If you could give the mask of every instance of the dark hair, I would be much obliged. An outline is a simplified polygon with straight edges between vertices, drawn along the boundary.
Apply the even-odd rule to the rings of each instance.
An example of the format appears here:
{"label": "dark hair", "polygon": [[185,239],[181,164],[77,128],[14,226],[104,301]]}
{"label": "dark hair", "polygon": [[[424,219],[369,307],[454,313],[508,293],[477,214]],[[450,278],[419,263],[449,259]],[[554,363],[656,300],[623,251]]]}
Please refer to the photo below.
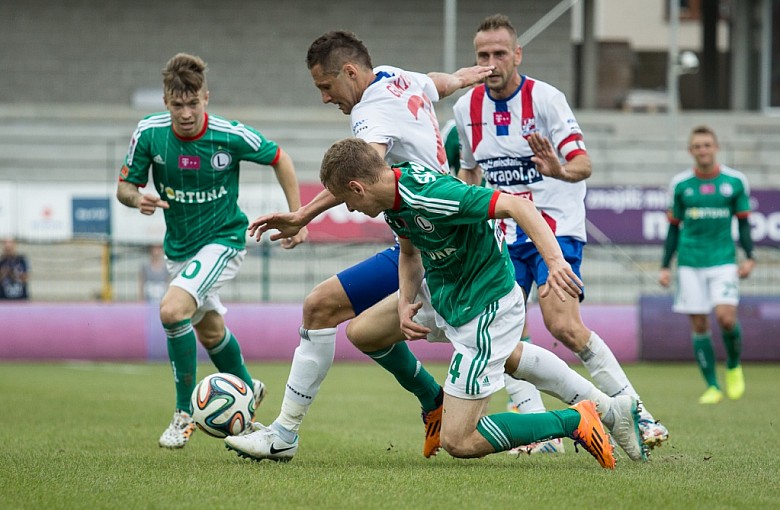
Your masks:
{"label": "dark hair", "polygon": [[494,14],[483,19],[476,32],[490,31],[494,30],[505,29],[516,39],[517,37],[517,33],[513,25],[508,17],[502,14]]}
{"label": "dark hair", "polygon": [[363,140],[358,138],[346,138],[335,143],[327,150],[323,158],[320,171],[320,180],[325,187],[332,192],[338,192],[346,189],[350,181],[358,179],[367,183],[374,183],[379,179],[380,171],[386,164],[373,147]]}
{"label": "dark hair", "polygon": [[310,70],[316,65],[320,65],[325,74],[337,74],[345,63],[349,62],[369,69],[373,68],[370,55],[363,42],[350,32],[342,31],[332,31],[324,34],[315,40],[308,49],[306,60],[307,66]]}
{"label": "dark hair", "polygon": [[184,53],[178,53],[169,60],[162,72],[164,91],[171,96],[181,96],[187,94],[196,94],[206,86],[206,79],[205,74],[207,70],[207,64],[199,57]]}

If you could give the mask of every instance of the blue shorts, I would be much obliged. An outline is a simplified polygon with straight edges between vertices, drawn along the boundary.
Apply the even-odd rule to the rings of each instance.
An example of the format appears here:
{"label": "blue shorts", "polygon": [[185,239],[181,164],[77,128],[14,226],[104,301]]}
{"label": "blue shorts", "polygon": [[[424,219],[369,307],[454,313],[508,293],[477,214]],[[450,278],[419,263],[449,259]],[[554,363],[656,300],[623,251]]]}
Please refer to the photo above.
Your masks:
{"label": "blue shorts", "polygon": [[341,272],[336,275],[345,291],[356,315],[364,311],[399,289],[398,271],[399,247],[397,243],[392,247],[384,250],[365,260]]}
{"label": "blue shorts", "polygon": [[[515,271],[515,280],[524,291],[527,298],[535,282],[538,287],[546,283],[548,276],[548,268],[533,242],[527,242],[517,245],[509,245],[508,249]],[[571,266],[575,274],[581,279],[580,266],[581,266],[584,243],[571,237],[558,237],[558,241],[565,259]],[[581,302],[584,298],[584,289],[580,297]]]}

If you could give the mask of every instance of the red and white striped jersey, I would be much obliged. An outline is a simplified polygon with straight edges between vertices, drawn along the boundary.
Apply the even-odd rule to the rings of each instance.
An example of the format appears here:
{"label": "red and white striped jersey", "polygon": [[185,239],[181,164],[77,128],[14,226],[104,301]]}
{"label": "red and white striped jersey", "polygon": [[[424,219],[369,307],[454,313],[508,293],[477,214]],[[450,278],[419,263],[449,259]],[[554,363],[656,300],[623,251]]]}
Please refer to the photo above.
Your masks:
{"label": "red and white striped jersey", "polygon": [[[534,131],[549,139],[564,163],[577,155],[586,153],[581,130],[562,92],[546,83],[522,76],[521,84],[513,95],[504,100],[494,100],[484,84],[473,88],[460,98],[454,107],[454,114],[461,143],[461,168],[472,169],[478,165],[482,168],[486,182],[491,186],[511,194],[525,196],[534,201],[557,237],[569,236],[585,242],[586,238],[584,201],[586,190],[586,182],[571,183],[544,176],[537,170],[532,160],[533,152],[526,139]],[[530,241],[512,219],[503,220],[508,244]]]}

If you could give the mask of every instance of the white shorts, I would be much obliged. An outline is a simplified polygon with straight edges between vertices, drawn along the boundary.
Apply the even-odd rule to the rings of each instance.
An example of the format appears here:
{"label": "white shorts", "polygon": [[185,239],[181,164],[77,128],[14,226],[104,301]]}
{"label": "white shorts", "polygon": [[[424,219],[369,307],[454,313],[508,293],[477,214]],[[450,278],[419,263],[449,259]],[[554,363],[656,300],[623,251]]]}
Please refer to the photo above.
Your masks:
{"label": "white shorts", "polygon": [[432,329],[427,339],[430,342],[451,342],[454,348],[454,352],[444,386],[445,393],[463,399],[483,399],[504,388],[504,364],[519,342],[525,319],[525,309],[522,289],[516,283],[513,290],[491,305],[478,316],[469,322],[459,327],[452,326],[434,310],[430,302],[430,292],[425,279],[415,301],[424,303],[413,320],[418,323]]}
{"label": "white shorts", "polygon": [[709,314],[716,305],[739,305],[739,281],[737,267],[734,263],[719,266],[704,268],[697,268],[681,266],[677,270],[677,288],[673,307],[673,311],[682,314]]}
{"label": "white shorts", "polygon": [[221,315],[227,313],[227,308],[221,303],[218,292],[225,283],[233,279],[237,275],[245,255],[247,251],[228,247],[218,244],[208,244],[202,248],[191,258],[185,261],[176,261],[166,260],[166,266],[171,279],[170,286],[176,286],[185,290],[196,300],[197,309],[192,318],[192,325],[198,324],[207,311],[215,311]]}

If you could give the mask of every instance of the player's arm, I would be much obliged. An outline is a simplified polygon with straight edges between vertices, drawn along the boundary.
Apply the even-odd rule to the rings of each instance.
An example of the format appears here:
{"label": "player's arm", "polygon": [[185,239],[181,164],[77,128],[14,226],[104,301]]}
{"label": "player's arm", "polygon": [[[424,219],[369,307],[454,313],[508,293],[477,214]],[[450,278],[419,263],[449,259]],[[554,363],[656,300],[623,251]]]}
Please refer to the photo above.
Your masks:
{"label": "player's arm", "polygon": [[118,183],[116,196],[120,203],[128,207],[139,209],[142,214],[147,215],[152,215],[157,208],[168,209],[170,204],[154,194],[144,194],[139,191],[139,185],[127,181],[121,180]]}
{"label": "player's arm", "polygon": [[[270,230],[278,230],[268,238],[272,241],[295,237],[307,225],[318,216],[328,210],[343,203],[334,197],[327,189],[323,189],[318,195],[305,205],[289,212],[276,212],[260,216],[250,223],[248,229],[250,236],[260,241],[262,234]],[[386,144],[376,143],[370,143],[383,159],[387,149]]]}
{"label": "player's arm", "polygon": [[544,175],[572,183],[581,181],[590,177],[592,172],[592,167],[589,155],[585,152],[575,155],[568,161],[564,164],[561,163],[557,153],[550,140],[537,133],[532,133],[527,140],[534,153],[532,160],[536,165],[537,170]]}
{"label": "player's arm", "polygon": [[581,293],[582,282],[576,275],[564,258],[557,240],[552,231],[539,212],[532,201],[505,193],[495,192],[494,197],[494,203],[491,217],[502,219],[511,217],[529,237],[533,242],[548,267],[549,275],[545,288],[540,291],[540,295],[544,297],[549,294],[550,290],[554,291],[562,301],[566,300],[566,294],[578,298]]}
{"label": "player's arm", "polygon": [[740,278],[747,278],[750,274],[755,266],[755,262],[753,254],[754,247],[751,232],[751,228],[747,216],[739,216],[738,220],[739,242],[745,253],[746,258],[740,264],[738,270],[738,274]]}
{"label": "player's arm", "polygon": [[480,166],[478,165],[473,168],[462,168],[462,167],[458,170],[457,177],[461,180],[467,184],[476,185],[481,185],[483,176],[483,172]]}
{"label": "player's arm", "polygon": [[[279,157],[273,166],[277,180],[282,188],[285,195],[289,210],[292,212],[301,208],[300,192],[297,177],[292,159],[285,151],[279,148]],[[308,231],[305,227],[301,227],[295,235],[282,238],[281,246],[286,249],[292,248],[305,241],[308,235]]]}
{"label": "player's arm", "polygon": [[421,307],[422,303],[415,303],[415,299],[421,286],[424,275],[424,270],[419,250],[407,239],[399,238],[400,249],[398,270],[399,274],[399,294],[398,311],[401,329],[407,339],[417,339],[424,338],[431,330],[414,322],[413,318]]}
{"label": "player's arm", "polygon": [[677,250],[679,242],[680,228],[680,222],[674,219],[670,210],[668,214],[670,223],[668,228],[667,235],[664,245],[664,249],[658,281],[661,286],[668,287],[671,283],[671,272],[670,268],[673,257]]}
{"label": "player's arm", "polygon": [[475,84],[480,82],[489,76],[493,70],[494,66],[478,66],[466,67],[462,68],[453,73],[432,72],[427,74],[434,83],[439,94],[439,99],[446,97],[461,89]]}

